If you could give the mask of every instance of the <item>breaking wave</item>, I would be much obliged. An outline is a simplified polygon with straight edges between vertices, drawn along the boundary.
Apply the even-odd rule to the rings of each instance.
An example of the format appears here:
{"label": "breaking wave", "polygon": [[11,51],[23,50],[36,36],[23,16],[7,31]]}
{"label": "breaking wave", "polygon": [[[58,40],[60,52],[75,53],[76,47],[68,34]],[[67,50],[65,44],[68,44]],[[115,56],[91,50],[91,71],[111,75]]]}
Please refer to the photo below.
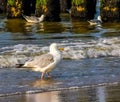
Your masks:
{"label": "breaking wave", "polygon": [[[91,58],[108,57],[120,57],[120,42],[119,37],[115,37],[113,38],[100,38],[96,40],[94,39],[93,41],[93,39],[89,41],[85,41],[85,42],[81,40],[79,41],[69,42],[71,41],[65,41],[61,43],[59,44],[65,47],[63,48],[66,49],[62,52],[64,60],[65,59],[73,59],[78,60],[82,58]],[[18,64],[24,64],[25,62],[26,61],[44,53],[48,52],[48,46],[37,45],[31,44],[32,45],[23,44],[19,44],[17,45],[4,47],[0,48],[0,68],[9,67],[17,67]]]}

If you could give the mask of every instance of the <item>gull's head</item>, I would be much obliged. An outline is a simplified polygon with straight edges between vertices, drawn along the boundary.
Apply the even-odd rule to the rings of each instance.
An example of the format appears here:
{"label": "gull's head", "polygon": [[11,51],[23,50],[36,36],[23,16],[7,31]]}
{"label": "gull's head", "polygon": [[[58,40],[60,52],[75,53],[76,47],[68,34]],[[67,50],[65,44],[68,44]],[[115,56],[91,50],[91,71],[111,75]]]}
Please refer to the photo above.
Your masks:
{"label": "gull's head", "polygon": [[50,46],[50,53],[58,52],[60,51],[58,50],[63,51],[64,48],[59,48],[57,43],[52,43]]}
{"label": "gull's head", "polygon": [[38,21],[43,21],[45,17],[45,15],[43,13],[38,19],[40,20]]}
{"label": "gull's head", "polygon": [[50,53],[54,53],[54,52],[58,51],[58,44],[56,43],[52,43],[49,48],[50,49]]}
{"label": "gull's head", "polygon": [[44,18],[46,16],[43,14],[42,13],[41,18]]}

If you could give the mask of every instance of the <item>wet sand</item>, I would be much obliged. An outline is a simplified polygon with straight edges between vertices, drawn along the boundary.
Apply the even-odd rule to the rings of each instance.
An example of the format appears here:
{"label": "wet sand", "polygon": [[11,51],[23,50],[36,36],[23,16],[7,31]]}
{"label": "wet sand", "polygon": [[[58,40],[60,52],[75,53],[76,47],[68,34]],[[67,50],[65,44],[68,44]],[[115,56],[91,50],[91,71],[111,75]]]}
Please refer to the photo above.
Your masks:
{"label": "wet sand", "polygon": [[92,86],[84,88],[72,89],[67,89],[59,91],[54,91],[39,93],[30,94],[14,95],[10,96],[0,97],[0,102],[120,102],[120,96],[119,98],[120,92],[120,84],[116,84],[112,85],[113,84],[109,85]]}

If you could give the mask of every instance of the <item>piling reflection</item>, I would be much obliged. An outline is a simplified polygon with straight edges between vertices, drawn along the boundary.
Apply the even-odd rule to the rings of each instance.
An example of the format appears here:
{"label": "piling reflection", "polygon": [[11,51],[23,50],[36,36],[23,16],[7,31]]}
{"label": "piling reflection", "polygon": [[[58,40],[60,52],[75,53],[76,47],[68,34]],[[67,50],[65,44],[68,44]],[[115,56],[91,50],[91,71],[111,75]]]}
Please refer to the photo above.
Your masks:
{"label": "piling reflection", "polygon": [[[86,35],[87,34],[91,35],[92,32],[95,37],[98,33],[102,33],[103,36],[115,36],[119,35],[119,31],[120,25],[119,23],[106,23],[102,24],[102,27],[96,27],[98,28],[90,26],[89,27],[89,23],[87,22],[82,22],[76,21],[78,22],[72,22],[69,17],[68,15],[67,18],[68,19],[67,21],[63,15],[62,17],[63,21],[59,22],[50,22],[34,23],[29,23],[22,19],[5,19],[7,20],[0,19],[1,23],[0,21],[0,31],[1,31],[5,32],[3,33],[10,32],[13,37],[14,35],[12,34],[17,33],[24,34],[29,33],[33,33],[35,36],[36,32],[38,34],[48,33],[46,34],[51,33],[66,33],[66,32],[74,34],[84,34],[85,37]],[[109,28],[111,29],[106,29]]]}
{"label": "piling reflection", "polygon": [[25,28],[27,32],[32,32],[36,33],[39,32],[43,32],[45,30],[44,27],[44,23],[35,23],[25,22]]}
{"label": "piling reflection", "polygon": [[[10,32],[11,35],[9,36],[15,36],[16,33],[16,36],[19,32],[20,33],[22,37],[23,33],[25,36],[29,36],[26,34],[31,33],[29,34],[34,34],[34,36],[37,34],[39,34],[39,36],[42,34],[49,34],[53,33],[52,34],[56,33],[67,34],[79,34],[83,36],[99,36],[97,35],[102,36],[118,36],[119,34],[119,27],[120,29],[119,23],[115,24],[117,23],[110,23],[106,24],[106,23],[101,26],[103,27],[97,27],[89,26],[88,22],[73,22],[69,20],[68,21],[56,22],[50,22],[34,23],[29,23],[22,19],[9,19],[5,21],[2,21],[0,24],[1,31],[2,29],[4,33],[9,32]],[[105,29],[109,27],[111,29]]]}
{"label": "piling reflection", "polygon": [[25,21],[21,19],[8,19],[6,22],[6,26],[5,27],[7,31],[13,33],[14,34],[15,33],[19,33],[23,34],[31,32],[35,33],[37,29],[36,25],[37,27],[37,25],[40,26],[38,29],[43,29],[41,30],[45,29],[42,27],[44,27],[43,23],[37,23],[39,24],[34,23],[30,23]]}
{"label": "piling reflection", "polygon": [[40,32],[45,33],[59,33],[64,32],[66,28],[65,27],[62,23],[58,22],[49,22],[35,23],[30,23],[25,21],[21,19],[8,19],[6,22],[5,29],[6,27],[7,32],[16,33],[30,33],[28,32],[33,33],[42,33]]}
{"label": "piling reflection", "polygon": [[[88,25],[88,23],[86,22],[73,22],[69,21],[57,22],[49,22],[35,23],[31,23],[24,21],[26,20],[18,19],[8,19],[5,23],[5,28],[7,32],[16,33],[30,33],[28,32],[35,33],[59,33],[67,32],[82,33],[89,33],[89,29],[91,29]],[[94,29],[93,27],[92,29]]]}
{"label": "piling reflection", "polygon": [[59,22],[45,22],[44,28],[45,27],[44,33],[60,33],[64,32],[66,28],[65,28],[63,24]]}
{"label": "piling reflection", "polygon": [[23,20],[17,19],[10,19],[6,21],[6,26],[5,27],[7,32],[16,33],[24,32],[25,31],[24,22]]}
{"label": "piling reflection", "polygon": [[[73,32],[77,34],[82,33],[80,34],[85,34],[89,33],[90,26],[89,28],[88,24],[89,25],[87,22],[72,22],[72,27],[73,25],[72,32]],[[91,29],[95,29],[93,28],[95,27],[91,28]]]}

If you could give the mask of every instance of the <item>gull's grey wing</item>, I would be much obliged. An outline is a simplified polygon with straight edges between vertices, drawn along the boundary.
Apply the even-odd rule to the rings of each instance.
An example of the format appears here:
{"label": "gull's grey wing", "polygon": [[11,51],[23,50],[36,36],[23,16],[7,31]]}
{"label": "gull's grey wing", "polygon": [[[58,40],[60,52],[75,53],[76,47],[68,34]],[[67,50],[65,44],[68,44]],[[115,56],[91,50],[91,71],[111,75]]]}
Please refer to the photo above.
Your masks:
{"label": "gull's grey wing", "polygon": [[54,59],[52,55],[50,54],[43,54],[43,55],[35,57],[36,58],[31,61],[26,62],[28,65],[28,67],[32,67],[39,66],[41,68],[45,67],[50,64],[54,62]]}
{"label": "gull's grey wing", "polygon": [[30,20],[36,21],[40,21],[39,20],[37,17],[33,16],[32,17],[31,15]]}
{"label": "gull's grey wing", "polygon": [[23,16],[28,22],[30,20],[34,22],[38,22],[39,20],[37,17],[33,16],[29,16],[23,15]]}
{"label": "gull's grey wing", "polygon": [[90,20],[90,22],[97,23],[103,23],[99,20],[95,20],[97,19],[93,20]]}

